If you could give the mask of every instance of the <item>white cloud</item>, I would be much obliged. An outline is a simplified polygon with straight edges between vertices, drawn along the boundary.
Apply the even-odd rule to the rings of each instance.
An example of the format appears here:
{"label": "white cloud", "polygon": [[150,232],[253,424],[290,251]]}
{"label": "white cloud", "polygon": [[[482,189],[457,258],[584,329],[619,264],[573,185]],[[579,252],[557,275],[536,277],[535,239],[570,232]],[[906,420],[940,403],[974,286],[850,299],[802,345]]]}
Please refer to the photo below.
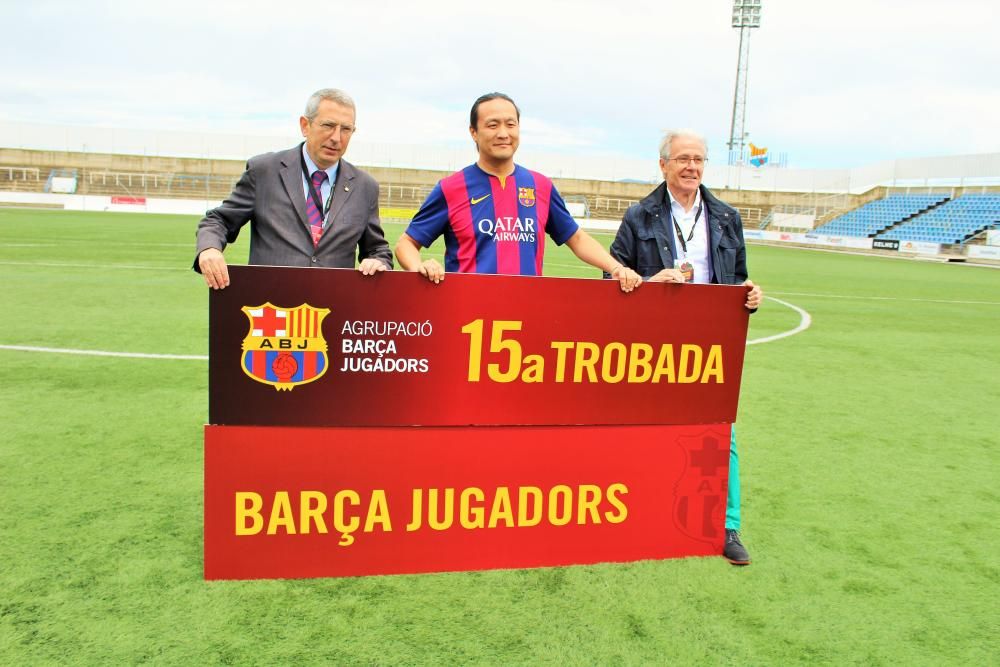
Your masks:
{"label": "white cloud", "polygon": [[[686,3],[643,0],[619,5],[588,0],[545,2],[517,0],[497,6],[455,1],[332,3],[285,1],[124,3],[92,1],[5,3],[0,12],[6,35],[0,47],[6,74],[0,82],[0,117],[14,120],[296,136],[297,118],[310,91],[330,85],[346,89],[358,100],[360,136],[371,141],[467,146],[467,110],[477,95],[497,89],[512,94],[524,111],[522,149],[538,146],[585,156],[615,153],[644,159],[654,154],[660,131],[667,127],[690,126],[705,132],[716,156],[728,138],[737,52],[737,32],[729,26],[730,2]],[[793,165],[850,166],[899,156],[999,150],[994,121],[1000,54],[993,34],[994,3],[868,0],[823,3],[765,0],[761,27],[751,38],[747,128],[753,141],[788,153]]]}

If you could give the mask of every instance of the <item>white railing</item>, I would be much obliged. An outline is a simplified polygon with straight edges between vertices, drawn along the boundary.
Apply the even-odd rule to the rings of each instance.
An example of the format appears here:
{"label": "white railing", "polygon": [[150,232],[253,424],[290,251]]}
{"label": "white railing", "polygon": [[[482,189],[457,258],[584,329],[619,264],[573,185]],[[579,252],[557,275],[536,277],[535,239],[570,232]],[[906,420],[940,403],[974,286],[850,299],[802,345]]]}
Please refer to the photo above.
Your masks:
{"label": "white railing", "polygon": [[[6,173],[7,179],[11,181],[15,180],[26,180],[40,181],[40,172],[38,168],[20,167],[13,167],[5,166],[0,168],[0,173]],[[20,178],[18,179],[16,174],[20,174]]]}
{"label": "white railing", "polygon": [[147,182],[155,188],[159,188],[161,183],[165,185],[169,184],[173,177],[173,174],[166,174],[123,172],[102,172],[88,171],[88,183],[92,185],[97,184],[104,186],[108,185],[111,178],[111,185],[130,188],[136,186],[147,187]]}
{"label": "white railing", "polygon": [[602,210],[625,211],[633,204],[637,203],[638,200],[630,199],[600,197],[596,197],[594,201],[594,206],[593,208]]}

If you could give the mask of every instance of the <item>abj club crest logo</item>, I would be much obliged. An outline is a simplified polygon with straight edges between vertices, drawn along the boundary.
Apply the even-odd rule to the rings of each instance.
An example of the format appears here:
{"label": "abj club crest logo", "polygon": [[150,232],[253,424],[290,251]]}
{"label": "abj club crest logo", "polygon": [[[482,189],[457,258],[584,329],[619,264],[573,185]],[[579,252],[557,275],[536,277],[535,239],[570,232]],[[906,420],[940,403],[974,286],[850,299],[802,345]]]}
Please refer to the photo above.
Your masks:
{"label": "abj club crest logo", "polygon": [[728,470],[730,456],[728,442],[724,442],[711,433],[707,432],[695,437],[680,437],[677,442],[685,454],[685,465],[684,470],[675,488],[675,501],[673,509],[673,521],[682,533],[694,539],[711,543],[722,539],[722,529],[725,519]]}
{"label": "abj club crest logo", "polygon": [[534,206],[536,201],[535,196],[535,189],[532,187],[518,187],[518,199],[521,205],[528,207]]}
{"label": "abj club crest logo", "polygon": [[322,320],[330,313],[329,309],[317,308],[304,304],[294,308],[278,307],[269,302],[259,306],[246,306],[241,309],[249,318],[249,331],[243,342],[242,368],[248,376],[259,382],[274,386],[276,390],[291,390],[296,386],[312,382],[323,376],[328,367],[327,344],[322,334]]}

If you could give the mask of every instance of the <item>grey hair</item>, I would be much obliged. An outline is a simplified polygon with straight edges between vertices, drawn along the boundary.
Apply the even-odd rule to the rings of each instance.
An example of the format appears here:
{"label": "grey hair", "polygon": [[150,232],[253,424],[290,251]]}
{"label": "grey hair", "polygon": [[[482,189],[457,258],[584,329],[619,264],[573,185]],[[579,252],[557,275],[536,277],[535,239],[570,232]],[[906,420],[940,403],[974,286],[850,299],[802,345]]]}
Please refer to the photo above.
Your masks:
{"label": "grey hair", "polygon": [[325,100],[333,102],[350,108],[356,112],[354,100],[345,92],[341,90],[333,88],[324,88],[317,91],[311,95],[306,104],[304,116],[310,122],[316,118],[321,101]]}
{"label": "grey hair", "polygon": [[665,132],[661,141],[659,151],[661,158],[668,159],[670,156],[671,145],[674,139],[679,138],[685,138],[694,139],[700,142],[705,149],[706,157],[708,151],[707,142],[702,134],[690,129],[672,129]]}

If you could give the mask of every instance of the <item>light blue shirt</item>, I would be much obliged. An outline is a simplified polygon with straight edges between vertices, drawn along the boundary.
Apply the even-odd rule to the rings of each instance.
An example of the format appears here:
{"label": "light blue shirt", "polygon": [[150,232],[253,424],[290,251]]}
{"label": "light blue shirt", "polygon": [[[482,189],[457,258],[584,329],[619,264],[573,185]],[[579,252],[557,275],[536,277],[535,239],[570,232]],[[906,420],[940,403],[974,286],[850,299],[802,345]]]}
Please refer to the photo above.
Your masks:
{"label": "light blue shirt", "polygon": [[[339,160],[336,164],[325,170],[328,176],[327,180],[323,183],[319,194],[322,202],[325,207],[330,199],[331,189],[336,180],[339,168]],[[305,143],[303,143],[301,148],[307,169],[311,177],[319,169],[308,154]],[[311,197],[310,192],[309,182],[303,173],[302,179],[302,183],[304,191],[304,195],[307,200]],[[324,217],[324,229],[326,224],[326,215],[328,209],[323,211]]]}

